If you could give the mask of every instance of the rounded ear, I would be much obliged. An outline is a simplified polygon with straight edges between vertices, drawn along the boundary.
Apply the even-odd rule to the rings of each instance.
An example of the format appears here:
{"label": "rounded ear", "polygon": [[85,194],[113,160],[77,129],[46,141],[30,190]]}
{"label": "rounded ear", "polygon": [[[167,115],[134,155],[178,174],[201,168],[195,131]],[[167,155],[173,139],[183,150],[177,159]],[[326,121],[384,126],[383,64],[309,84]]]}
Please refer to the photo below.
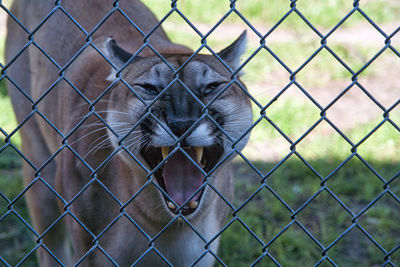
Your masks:
{"label": "rounded ear", "polygon": [[121,68],[132,56],[132,54],[126,51],[119,46],[118,45],[115,40],[110,37],[105,41],[104,46],[104,51],[106,56],[117,68]]}
{"label": "rounded ear", "polygon": [[240,66],[241,57],[244,53],[246,49],[247,40],[246,35],[246,30],[244,30],[238,38],[230,45],[218,53],[218,54],[231,68],[235,70],[236,69]]}

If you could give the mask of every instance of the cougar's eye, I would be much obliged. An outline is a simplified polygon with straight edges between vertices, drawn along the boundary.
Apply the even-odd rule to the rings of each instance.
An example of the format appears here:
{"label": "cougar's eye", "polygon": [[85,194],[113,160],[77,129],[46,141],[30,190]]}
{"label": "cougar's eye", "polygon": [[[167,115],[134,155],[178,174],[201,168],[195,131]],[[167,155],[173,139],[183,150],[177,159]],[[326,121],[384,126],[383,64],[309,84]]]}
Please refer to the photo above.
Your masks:
{"label": "cougar's eye", "polygon": [[152,94],[153,95],[157,95],[158,93],[157,87],[156,86],[151,84],[146,83],[144,84],[140,84],[139,86],[143,88],[144,90],[145,88],[146,93]]}
{"label": "cougar's eye", "polygon": [[204,95],[207,95],[213,92],[222,84],[224,83],[221,82],[214,82],[209,84],[205,87],[204,91]]}

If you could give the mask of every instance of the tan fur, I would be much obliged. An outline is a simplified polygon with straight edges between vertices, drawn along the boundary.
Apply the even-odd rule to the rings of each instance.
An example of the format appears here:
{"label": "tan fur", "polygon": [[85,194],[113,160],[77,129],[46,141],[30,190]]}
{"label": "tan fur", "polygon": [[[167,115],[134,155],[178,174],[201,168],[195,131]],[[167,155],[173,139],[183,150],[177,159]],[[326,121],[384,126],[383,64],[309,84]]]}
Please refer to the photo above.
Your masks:
{"label": "tan fur", "polygon": [[[148,181],[145,171],[122,149],[110,160],[104,161],[119,147],[115,142],[100,144],[102,140],[115,138],[96,115],[100,116],[108,123],[135,123],[117,115],[113,116],[106,112],[111,110],[123,112],[132,108],[142,116],[146,108],[121,81],[91,108],[71,86],[70,82],[93,103],[111,83],[108,79],[112,68],[96,50],[89,46],[62,72],[37,49],[31,45],[6,71],[36,102],[57,79],[65,77],[37,104],[38,111],[57,127],[65,137],[79,122],[83,123],[65,140],[37,113],[27,121],[20,131],[22,138],[22,151],[38,169],[51,157],[55,157],[39,171],[24,163],[24,181],[27,186],[38,175],[62,196],[63,200],[59,199],[39,180],[25,193],[34,228],[41,235],[57,218],[63,217],[43,238],[44,245],[64,264],[69,267],[78,261],[94,246],[99,246],[83,260],[80,266],[113,266],[104,254],[103,249],[119,266],[129,266],[151,247],[138,266],[168,266],[157,254],[156,250],[175,266],[189,266],[204,252],[206,243],[194,232],[182,218],[177,218],[167,207],[160,191],[151,183],[142,189]],[[35,42],[63,68],[85,43],[86,36],[58,9],[34,36]],[[199,206],[195,212],[185,217],[208,243],[221,229],[230,208],[210,187],[206,187]],[[95,46],[105,54],[104,44],[110,36],[126,51],[134,53],[143,45],[143,37],[120,13],[116,12],[90,37]],[[61,1],[66,11],[78,21],[88,33],[112,8],[112,0],[99,0],[73,1]],[[32,31],[54,6],[54,1],[15,0],[11,11]],[[243,131],[237,133],[237,139],[251,123],[251,111],[247,97],[239,87],[234,85],[211,106],[222,110],[241,109],[242,119],[237,122],[243,124]],[[170,42],[163,30],[159,27],[149,38],[150,44],[166,57],[170,64],[177,68],[191,53],[190,49]],[[143,4],[136,0],[119,2],[121,9],[147,34],[157,23],[156,18]],[[212,56],[199,55],[186,67],[187,73],[182,78],[185,83],[191,86],[193,77],[198,76],[199,68],[204,65],[221,77],[230,80],[230,72]],[[230,202],[233,197],[232,163],[228,160],[214,172],[208,181]],[[121,73],[128,83],[133,83],[157,64],[162,64],[160,58],[154,57],[150,49],[146,47],[139,56],[144,57],[138,64],[133,63]],[[10,61],[27,41],[26,35],[13,21],[9,20],[5,60]],[[9,83],[9,91],[19,123],[32,111],[32,104]],[[40,266],[57,266],[57,262],[43,247],[38,251]],[[212,266],[215,258],[209,253],[199,261],[197,266]],[[216,253],[218,247],[219,237],[207,248]],[[161,235],[157,236],[171,220],[176,220]],[[242,149],[248,138],[238,144],[238,149]],[[88,113],[94,111],[98,112],[81,121]],[[105,189],[109,190],[119,201],[114,200]],[[103,232],[99,239],[93,239]],[[139,155],[137,160],[144,161]],[[91,171],[99,168],[95,174]],[[76,154],[86,161],[81,161]],[[131,198],[140,191],[136,198]],[[89,233],[81,224],[88,228]]]}

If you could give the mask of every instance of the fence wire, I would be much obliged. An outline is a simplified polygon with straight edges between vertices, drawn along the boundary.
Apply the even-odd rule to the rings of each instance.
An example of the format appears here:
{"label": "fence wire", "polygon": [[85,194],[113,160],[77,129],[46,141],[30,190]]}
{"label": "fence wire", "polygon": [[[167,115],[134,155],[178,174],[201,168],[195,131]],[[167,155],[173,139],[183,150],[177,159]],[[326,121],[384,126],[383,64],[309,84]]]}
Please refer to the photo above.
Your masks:
{"label": "fence wire", "polygon": [[[28,30],[28,25],[24,25],[0,0],[0,7],[26,34],[26,43],[11,61],[0,64],[1,72],[0,81],[5,80],[12,84],[31,105],[33,111],[13,130],[8,132],[0,126],[0,131],[5,137],[0,153],[8,149],[15,151],[25,164],[29,165],[35,172],[35,178],[14,198],[9,198],[5,193],[0,191],[0,196],[7,204],[7,209],[0,217],[0,223],[11,216],[17,216],[19,224],[23,225],[35,236],[36,245],[22,257],[17,266],[23,265],[40,248],[46,250],[60,266],[64,265],[43,242],[43,238],[53,227],[67,216],[71,217],[93,238],[93,247],[74,265],[79,265],[95,250],[99,251],[108,259],[110,264],[118,265],[98,241],[120,218],[125,217],[145,236],[149,245],[148,250],[131,265],[137,265],[149,252],[157,253],[168,265],[173,266],[155,245],[155,241],[178,219],[182,220],[205,242],[204,251],[193,265],[200,261],[205,255],[212,255],[218,264],[223,266],[227,265],[209,245],[237,222],[246,229],[246,234],[254,238],[259,245],[258,256],[250,265],[264,264],[267,258],[270,265],[282,266],[270,248],[290,229],[296,225],[308,238],[308,242],[314,243],[320,251],[320,258],[314,266],[327,265],[338,266],[336,259],[331,257],[329,252],[356,227],[381,253],[380,261],[383,266],[397,266],[391,256],[400,250],[400,242],[388,250],[360,224],[360,218],[383,197],[388,196],[399,206],[400,198],[391,188],[391,184],[400,179],[400,169],[395,170],[395,175],[386,178],[358,153],[358,148],[364,143],[383,125],[391,124],[400,134],[400,127],[391,119],[390,114],[400,104],[400,98],[387,108],[370,93],[366,85],[359,81],[360,76],[385,50],[390,50],[400,58],[400,53],[392,44],[391,39],[400,32],[400,26],[392,32],[384,32],[363,10],[359,0],[355,0],[350,11],[326,34],[319,31],[296,6],[298,1],[282,2],[282,5],[288,5],[288,12],[265,33],[260,32],[236,6],[236,0],[230,0],[229,9],[208,32],[201,32],[180,9],[179,0],[171,1],[171,9],[147,34],[127,16],[117,0],[110,7],[109,13],[88,33],[63,6],[62,1],[58,0],[45,18],[32,30]],[[155,236],[150,236],[125,209],[150,183],[155,186],[166,195],[163,189],[156,183],[150,180],[125,203],[119,200],[113,193],[97,176],[98,171],[111,160],[116,153],[123,150],[131,155],[138,164],[147,172],[149,177],[157,171],[162,164],[150,171],[146,167],[123,143],[129,133],[124,136],[118,136],[119,148],[106,158],[104,162],[95,168],[91,167],[69,142],[71,135],[91,116],[97,117],[109,130],[114,131],[96,110],[95,106],[102,98],[119,81],[130,87],[120,74],[123,69],[119,70],[114,81],[96,100],[91,101],[65,76],[65,71],[87,47],[91,47],[99,53],[109,64],[113,65],[94,43],[92,37],[112,13],[118,13],[126,18],[129,22],[143,37],[143,44],[135,56],[145,48],[151,49],[174,73],[174,82],[179,82],[206,111],[206,108],[180,79],[178,73],[195,55],[205,50],[212,54],[231,71],[231,82],[224,90],[235,82],[248,96],[259,111],[255,116],[252,126],[237,140],[232,139],[221,127],[219,128],[227,138],[231,139],[233,146],[232,152],[219,162],[209,173],[204,173],[206,177],[210,175],[232,154],[238,155],[259,178],[260,183],[257,188],[248,198],[238,205],[233,204],[206,181],[199,191],[206,186],[211,187],[226,203],[231,209],[230,216],[224,227],[211,239],[204,238],[181,212]],[[353,69],[329,46],[329,38],[354,14],[361,15],[384,39],[380,50],[359,69]],[[381,121],[355,144],[326,114],[352,87],[357,87],[380,109]],[[296,69],[291,69],[269,46],[267,39],[290,15],[297,15],[319,39],[321,45]],[[236,14],[259,39],[259,46],[236,70],[232,70],[207,43],[207,38],[232,14]],[[297,78],[304,68],[323,51],[328,52],[351,76],[347,86],[327,105],[320,104],[306,89]],[[358,159],[373,175],[381,184],[381,192],[356,213],[344,201],[329,188],[328,181],[353,158]],[[289,81],[265,106],[246,90],[238,79],[238,73],[261,51],[265,51],[275,59],[289,74]],[[350,147],[350,155],[344,160],[328,175],[323,175],[314,168],[297,149],[298,145],[319,125],[325,121]],[[150,37],[171,15],[178,15],[201,39],[201,44],[182,66],[176,69],[148,42]],[[297,87],[319,111],[320,117],[297,139],[290,138],[267,114],[268,109],[292,86]],[[56,12],[61,12],[85,35],[85,43],[66,65],[59,65],[35,40],[35,36]],[[36,101],[13,78],[7,75],[7,69],[30,47],[36,47],[58,69],[59,77]],[[291,151],[279,161],[266,173],[261,170],[241,152],[234,147],[249,132],[261,122],[267,122],[284,138]],[[88,112],[78,125],[65,135],[37,107],[51,92],[57,84],[65,81],[74,89],[89,106]],[[269,183],[269,179],[291,157],[297,157],[320,182],[320,188],[297,208],[287,203]],[[349,226],[327,245],[320,241],[299,218],[304,209],[311,205],[316,198],[326,192],[350,217]],[[41,173],[54,159],[59,154],[67,149],[71,152],[91,171],[91,179],[75,196],[71,201],[65,200],[46,180]],[[11,140],[26,123],[35,116],[40,116],[62,139],[59,149],[46,161],[40,166],[35,165]],[[64,206],[64,213],[44,232],[39,234],[14,206],[37,182],[45,185]],[[290,213],[289,223],[283,226],[280,231],[267,241],[252,230],[252,225],[241,217],[241,211],[253,201],[261,191],[268,190],[276,200]],[[119,207],[119,214],[96,236],[71,210],[71,206],[90,187],[95,184],[100,185]],[[0,250],[0,262],[6,266],[12,266],[2,255]],[[158,118],[151,113],[151,103],[144,117]],[[177,140],[175,149],[185,153],[179,144],[184,136]],[[214,119],[205,112],[200,119],[206,117]],[[160,99],[159,94],[152,103]],[[137,95],[131,87],[133,93]]]}

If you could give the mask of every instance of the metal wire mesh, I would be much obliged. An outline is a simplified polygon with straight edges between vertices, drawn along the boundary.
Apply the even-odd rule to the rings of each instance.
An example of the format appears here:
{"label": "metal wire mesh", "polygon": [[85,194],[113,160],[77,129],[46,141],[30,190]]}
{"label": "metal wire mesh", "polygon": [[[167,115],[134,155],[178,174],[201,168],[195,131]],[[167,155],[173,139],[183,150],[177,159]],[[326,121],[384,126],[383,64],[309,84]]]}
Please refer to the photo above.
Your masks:
{"label": "metal wire mesh", "polygon": [[[359,76],[387,50],[391,50],[395,56],[400,57],[400,53],[391,43],[392,38],[400,32],[400,26],[392,32],[385,32],[364,12],[359,0],[355,0],[350,11],[326,34],[321,33],[296,6],[298,1],[292,0],[281,4],[288,5],[287,13],[265,33],[260,32],[236,6],[236,0],[230,0],[228,12],[206,32],[201,32],[180,9],[179,0],[171,1],[171,10],[146,34],[122,11],[117,0],[109,8],[109,13],[89,32],[83,28],[63,6],[62,1],[55,1],[54,7],[32,31],[20,22],[17,17],[0,2],[0,8],[6,12],[11,20],[15,21],[26,34],[26,43],[10,62],[0,63],[1,72],[0,81],[6,80],[13,85],[32,106],[32,112],[9,133],[0,127],[0,131],[5,137],[0,153],[10,149],[16,152],[22,160],[34,170],[36,176],[15,198],[10,198],[0,190],[0,196],[7,204],[7,209],[0,217],[0,222],[5,220],[10,216],[17,216],[19,224],[24,225],[35,238],[36,244],[16,265],[22,265],[40,248],[46,250],[58,264],[64,265],[43,242],[43,238],[53,227],[67,216],[72,217],[92,238],[94,246],[74,265],[78,265],[95,250],[100,251],[108,260],[110,265],[118,265],[98,241],[120,218],[125,217],[145,236],[149,245],[148,250],[131,265],[139,264],[141,259],[151,252],[157,253],[167,265],[172,265],[164,255],[155,247],[155,242],[164,231],[178,219],[182,219],[205,243],[204,252],[193,265],[209,254],[213,256],[218,264],[225,266],[225,261],[210,248],[210,244],[236,223],[240,224],[259,246],[254,249],[258,253],[251,265],[265,264],[267,258],[270,265],[282,266],[270,248],[290,229],[297,226],[308,239],[308,243],[314,243],[320,253],[320,258],[314,266],[325,265],[337,266],[337,259],[330,257],[329,252],[356,227],[380,252],[380,263],[384,266],[397,266],[392,256],[399,251],[400,242],[388,249],[381,245],[379,241],[360,224],[360,218],[365,214],[382,198],[388,196],[394,201],[396,205],[400,205],[400,197],[391,188],[391,184],[399,180],[400,172],[399,166],[392,177],[385,177],[358,153],[358,148],[384,125],[391,125],[400,135],[400,127],[390,116],[391,112],[399,107],[400,99],[395,100],[393,106],[385,107],[368,91],[368,86],[359,81]],[[143,44],[135,56],[145,48],[149,48],[166,64],[174,71],[174,82],[179,82],[206,111],[207,107],[197,97],[180,79],[178,72],[201,51],[207,50],[221,61],[231,72],[231,81],[220,94],[235,82],[248,96],[257,110],[253,124],[240,138],[231,141],[234,149],[208,173],[203,172],[206,177],[210,175],[232,154],[238,155],[256,175],[258,179],[256,190],[238,205],[231,202],[213,188],[231,209],[231,215],[225,225],[216,236],[210,239],[203,237],[181,213],[155,236],[149,236],[125,209],[150,183],[167,195],[157,183],[150,180],[125,203],[119,200],[113,193],[97,176],[98,171],[105,165],[121,150],[126,151],[147,173],[149,177],[160,168],[162,164],[150,171],[140,161],[123,143],[129,134],[121,136],[114,132],[119,140],[119,148],[110,155],[94,170],[68,141],[72,134],[91,116],[96,116],[110,131],[114,131],[96,110],[95,106],[102,98],[118,82],[123,82],[126,86],[131,87],[120,75],[123,69],[119,70],[113,83],[94,101],[89,100],[65,75],[65,71],[87,47],[91,47],[99,53],[109,64],[113,65],[94,43],[92,37],[112,13],[118,13],[126,18],[134,28],[140,32],[143,37]],[[350,68],[329,45],[329,38],[354,14],[361,15],[384,39],[380,50],[359,69]],[[338,127],[332,122],[327,113],[350,89],[355,87],[359,88],[379,108],[382,119],[364,136],[355,143]],[[292,14],[297,15],[319,39],[321,45],[298,68],[292,69],[268,46],[267,38]],[[301,84],[297,78],[304,68],[322,52],[328,52],[352,76],[347,86],[327,105],[320,104]],[[237,70],[232,70],[208,44],[206,39],[232,14],[236,14],[259,39],[259,45]],[[180,68],[176,69],[149,43],[149,38],[172,14],[180,16],[201,39],[201,44]],[[296,148],[321,122],[326,122],[350,147],[350,155],[338,165],[327,175],[323,175],[314,168]],[[381,192],[356,212],[329,188],[328,183],[350,160],[357,158],[374,175],[381,185]],[[290,78],[286,85],[266,104],[260,103],[257,98],[247,91],[238,79],[238,73],[261,51],[265,51],[275,59],[287,72]],[[267,114],[269,108],[292,86],[298,88],[319,111],[320,117],[297,139],[290,138]],[[62,12],[85,35],[85,43],[77,53],[64,65],[59,65],[35,40],[35,35],[50,19],[55,12]],[[7,69],[31,46],[36,47],[58,69],[59,78],[35,101],[23,88],[7,74]],[[261,122],[267,121],[285,140],[290,149],[289,153],[280,160],[267,172],[260,169],[240,151],[235,148],[236,144]],[[59,82],[66,82],[76,91],[89,106],[88,113],[69,133],[64,134],[39,110],[38,106]],[[310,196],[298,207],[288,204],[270,184],[270,179],[285,163],[288,159],[296,156],[320,183],[320,188]],[[91,179],[75,196],[71,201],[66,201],[40,174],[65,149],[71,152],[91,171]],[[327,194],[344,209],[340,211],[349,215],[348,226],[331,241],[327,245],[320,241],[299,218],[303,211],[313,203],[321,194]],[[40,166],[36,165],[21,152],[20,148],[10,140],[34,116],[40,116],[62,139],[58,150]],[[39,234],[14,206],[37,182],[45,185],[64,206],[64,213],[44,232]],[[119,207],[119,214],[96,236],[69,208],[93,184],[100,185]],[[282,209],[289,211],[289,222],[267,241],[252,230],[253,226],[241,217],[241,212],[264,191],[271,193]],[[150,104],[143,119],[150,117],[157,121],[156,116],[152,113]],[[186,136],[182,136],[176,143],[175,149],[185,153],[178,143]],[[12,266],[2,256],[0,251],[0,262],[7,266]],[[219,128],[227,138],[232,138],[220,126]],[[213,187],[206,181],[196,193],[206,186]],[[205,111],[201,118],[207,117],[214,121]],[[162,92],[153,100],[154,104],[161,96]],[[134,93],[135,89],[129,88]]]}

